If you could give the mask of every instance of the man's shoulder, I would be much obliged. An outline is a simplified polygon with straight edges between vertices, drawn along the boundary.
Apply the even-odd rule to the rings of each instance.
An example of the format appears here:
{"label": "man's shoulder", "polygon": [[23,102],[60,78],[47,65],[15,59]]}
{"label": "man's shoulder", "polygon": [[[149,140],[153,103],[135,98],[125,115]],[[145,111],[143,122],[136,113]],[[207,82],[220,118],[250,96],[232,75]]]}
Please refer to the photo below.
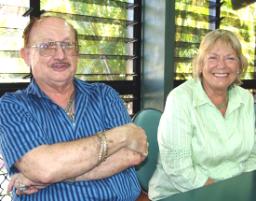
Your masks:
{"label": "man's shoulder", "polygon": [[17,108],[22,108],[26,105],[29,104],[28,101],[28,99],[26,95],[23,90],[18,90],[14,92],[6,92],[0,99],[0,109],[6,112],[7,111],[16,111],[19,109]]}
{"label": "man's shoulder", "polygon": [[24,92],[24,90],[16,90],[18,91],[11,92],[7,92],[4,94],[2,96],[0,100],[2,102],[15,102],[19,100],[19,101],[24,99],[26,96]]}
{"label": "man's shoulder", "polygon": [[90,93],[97,92],[103,93],[104,92],[113,91],[111,92],[115,91],[112,87],[104,83],[100,82],[93,82],[89,83],[89,82],[77,79],[76,80],[76,84],[78,88],[79,89],[84,92]]}

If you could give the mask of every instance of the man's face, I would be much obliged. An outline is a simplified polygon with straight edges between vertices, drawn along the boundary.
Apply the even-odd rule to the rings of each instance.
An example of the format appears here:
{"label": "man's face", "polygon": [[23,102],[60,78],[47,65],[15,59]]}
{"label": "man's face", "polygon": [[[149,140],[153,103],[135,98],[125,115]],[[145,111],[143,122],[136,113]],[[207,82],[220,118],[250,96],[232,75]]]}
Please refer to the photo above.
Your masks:
{"label": "man's face", "polygon": [[54,18],[46,18],[36,24],[33,28],[30,34],[29,45],[30,48],[25,49],[26,55],[24,59],[31,68],[33,76],[39,85],[56,85],[61,86],[64,84],[68,83],[72,80],[77,68],[78,56],[75,50],[76,45],[75,42],[75,34],[69,25],[65,23],[62,19]]}

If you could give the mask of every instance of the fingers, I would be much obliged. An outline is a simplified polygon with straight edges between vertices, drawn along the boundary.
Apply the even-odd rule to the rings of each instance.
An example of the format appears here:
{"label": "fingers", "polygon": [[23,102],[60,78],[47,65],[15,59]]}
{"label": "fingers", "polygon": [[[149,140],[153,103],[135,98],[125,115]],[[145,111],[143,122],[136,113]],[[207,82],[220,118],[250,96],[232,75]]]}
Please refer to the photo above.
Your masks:
{"label": "fingers", "polygon": [[133,151],[129,150],[131,149],[125,149],[127,150],[126,154],[128,157],[131,165],[134,165],[132,166],[140,164],[141,162],[145,160],[146,157],[143,155],[137,152]]}
{"label": "fingers", "polygon": [[26,185],[22,186],[18,188],[16,188],[16,194],[18,195],[20,195],[29,194],[27,195],[35,193],[39,191],[39,189],[33,186],[24,186]]}
{"label": "fingers", "polygon": [[15,174],[15,176],[14,174],[8,184],[7,191],[9,193],[13,190],[16,180],[18,176],[18,174]]}
{"label": "fingers", "polygon": [[39,191],[39,190],[44,188],[47,186],[45,185],[27,185],[19,183],[17,184],[15,184],[16,192],[17,195],[30,194],[32,194]]}
{"label": "fingers", "polygon": [[[24,192],[22,192],[22,194],[26,194],[29,195],[35,193],[39,191],[37,188],[32,188],[30,187],[29,189]],[[21,194],[20,193],[20,195],[21,195]]]}
{"label": "fingers", "polygon": [[15,190],[17,195],[30,194],[32,194],[39,191],[41,189],[46,187],[48,185],[46,184],[39,184],[34,182],[30,180],[20,173],[18,174],[13,175],[8,185],[8,192],[11,192],[14,188]]}
{"label": "fingers", "polygon": [[29,188],[30,187],[26,185],[18,182],[19,183],[15,184],[16,192],[16,194],[21,195],[21,194],[25,194],[25,193]]}

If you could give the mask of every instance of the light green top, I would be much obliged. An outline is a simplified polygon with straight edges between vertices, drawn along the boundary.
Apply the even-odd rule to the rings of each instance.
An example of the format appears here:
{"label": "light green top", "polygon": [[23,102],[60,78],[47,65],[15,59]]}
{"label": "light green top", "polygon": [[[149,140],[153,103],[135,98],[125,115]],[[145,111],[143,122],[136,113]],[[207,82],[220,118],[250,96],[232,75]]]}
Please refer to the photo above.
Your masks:
{"label": "light green top", "polygon": [[221,113],[210,100],[204,91],[200,81],[190,80],[184,83],[170,92],[166,104],[165,109],[161,118],[158,130],[159,156],[157,167],[149,183],[149,199],[154,200],[164,198],[173,194],[190,190],[203,186],[209,177],[216,181],[232,177],[246,171],[250,171],[256,169],[256,147],[254,146],[255,134],[254,130],[255,122],[253,96],[246,90],[238,86],[235,86],[229,89],[228,94],[229,98],[227,111],[224,118]]}

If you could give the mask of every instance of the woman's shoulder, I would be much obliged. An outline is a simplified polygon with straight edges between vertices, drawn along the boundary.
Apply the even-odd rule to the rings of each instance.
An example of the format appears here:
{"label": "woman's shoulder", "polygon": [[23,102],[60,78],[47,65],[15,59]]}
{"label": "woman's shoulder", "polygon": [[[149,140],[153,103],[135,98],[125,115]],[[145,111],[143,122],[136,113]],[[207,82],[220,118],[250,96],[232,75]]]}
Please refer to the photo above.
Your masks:
{"label": "woman's shoulder", "polygon": [[232,87],[231,90],[232,92],[241,97],[251,97],[253,96],[251,92],[249,90],[237,85],[236,85]]}
{"label": "woman's shoulder", "polygon": [[191,96],[199,85],[200,84],[199,81],[192,79],[190,80],[188,80],[178,86],[171,91],[170,90],[170,94],[177,96]]}
{"label": "woman's shoulder", "polygon": [[253,95],[249,90],[244,88],[240,86],[234,85],[236,86],[233,86],[230,90],[229,94],[230,98],[231,98],[242,103],[251,105],[254,101]]}
{"label": "woman's shoulder", "polygon": [[196,92],[198,87],[200,87],[198,81],[191,79],[193,80],[188,80],[183,83],[175,88],[168,94],[167,101],[170,102],[174,103],[174,102],[179,105],[190,104],[191,106],[194,96],[194,95]]}

